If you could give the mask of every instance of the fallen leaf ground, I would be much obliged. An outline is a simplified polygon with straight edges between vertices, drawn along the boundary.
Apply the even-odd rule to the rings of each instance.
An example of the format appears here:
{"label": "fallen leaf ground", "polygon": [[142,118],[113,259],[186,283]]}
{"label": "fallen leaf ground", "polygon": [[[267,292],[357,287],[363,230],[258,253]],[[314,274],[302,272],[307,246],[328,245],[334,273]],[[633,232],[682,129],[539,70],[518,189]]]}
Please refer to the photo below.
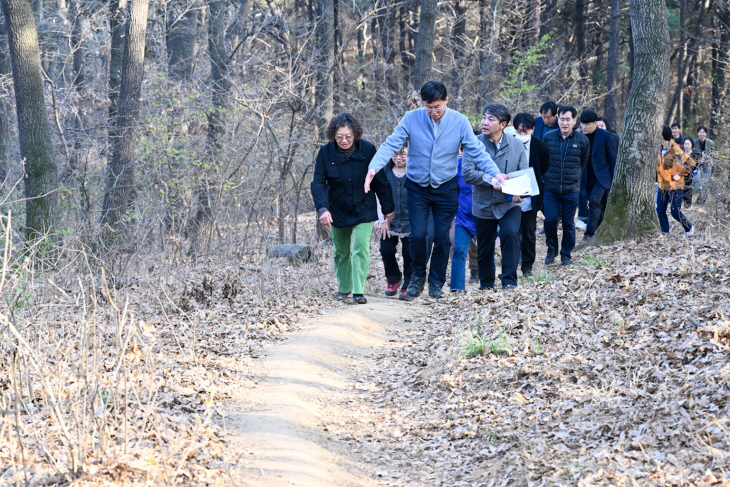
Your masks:
{"label": "fallen leaf ground", "polygon": [[[728,414],[730,367],[730,231],[710,215],[699,210],[688,213],[697,226],[697,235],[688,239],[676,234],[585,249],[574,255],[574,266],[541,268],[514,291],[480,291],[472,284],[466,293],[450,294],[440,301],[420,299],[410,305],[411,319],[391,324],[392,341],[373,355],[352,358],[353,388],[334,397],[328,416],[327,431],[384,485],[463,486],[516,485],[730,485]],[[210,260],[195,267],[169,266],[161,258],[133,273],[119,290],[105,291],[99,277],[69,272],[23,287],[17,273],[9,282],[12,290],[27,289],[27,306],[13,308],[16,326],[34,352],[19,347],[4,323],[0,328],[0,484],[46,485],[155,484],[230,485],[230,468],[242,454],[232,448],[221,418],[232,388],[244,387],[261,352],[311,318],[343,305],[335,302],[331,249],[322,246],[318,262],[299,266],[255,256],[247,260]],[[383,270],[374,240],[368,293],[377,295],[384,290]],[[71,441],[81,452],[80,478],[72,480]],[[54,414],[54,401],[62,407]]]}

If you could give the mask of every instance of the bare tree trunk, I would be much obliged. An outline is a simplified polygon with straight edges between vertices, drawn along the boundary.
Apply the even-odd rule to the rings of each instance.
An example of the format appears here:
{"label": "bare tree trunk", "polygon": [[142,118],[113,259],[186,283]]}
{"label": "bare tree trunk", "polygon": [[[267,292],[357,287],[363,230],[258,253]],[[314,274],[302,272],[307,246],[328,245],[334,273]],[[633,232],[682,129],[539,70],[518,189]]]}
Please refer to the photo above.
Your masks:
{"label": "bare tree trunk", "polygon": [[54,158],[50,131],[47,118],[40,61],[40,51],[32,6],[29,0],[1,0],[7,27],[15,93],[21,156],[24,161],[25,177],[26,217],[26,236],[30,241],[54,230],[57,201],[57,167]]}
{"label": "bare tree trunk", "polygon": [[[8,161],[10,149],[10,134],[9,130],[12,107],[9,102],[8,97],[0,96],[0,191],[2,191],[2,185],[6,181],[10,167]],[[0,14],[0,79],[12,74],[12,71],[5,18]]]}
{"label": "bare tree trunk", "polygon": [[455,20],[451,37],[451,41],[453,48],[453,65],[451,74],[453,95],[449,96],[453,103],[453,108],[458,110],[461,106],[463,101],[461,95],[463,72],[465,66],[461,66],[465,48],[464,40],[466,31],[466,6],[459,1],[461,0],[455,0],[454,7]]}
{"label": "bare tree trunk", "polygon": [[128,19],[126,23],[124,50],[122,65],[122,76],[119,92],[116,121],[111,137],[113,144],[112,160],[107,169],[104,198],[101,219],[104,243],[109,244],[118,233],[129,211],[132,187],[134,180],[134,168],[136,144],[136,136],[139,112],[141,88],[144,74],[144,56],[147,20],[149,5],[148,0],[128,0]]}
{"label": "bare tree trunk", "polygon": [[[726,76],[726,72],[729,60],[728,51],[730,48],[730,8],[723,6],[718,6],[716,17],[716,21],[715,38],[713,42],[712,53],[712,108],[710,126],[711,137],[717,137],[719,134],[719,128],[726,123],[724,118],[725,105],[724,100],[727,95]],[[720,34],[718,38],[718,30]]]}
{"label": "bare tree trunk", "polygon": [[680,10],[679,39],[677,62],[677,81],[670,109],[667,114],[665,123],[669,124],[675,121],[681,123],[682,117],[683,99],[682,101],[683,91],[683,84],[685,80],[685,62],[687,51],[686,28],[687,4],[687,0],[679,0]]}
{"label": "bare tree trunk", "polygon": [[194,67],[199,16],[199,10],[195,4],[189,6],[186,1],[180,8],[173,8],[168,18],[166,41],[168,56],[168,72],[171,78],[180,81],[188,81],[192,78]]}
{"label": "bare tree trunk", "polygon": [[317,46],[319,50],[320,69],[316,87],[316,103],[320,110],[319,123],[319,132],[320,140],[324,140],[324,132],[326,127],[333,115],[333,72],[330,68],[334,63],[335,58],[334,25],[334,7],[333,0],[317,0],[319,23],[317,27]]}
{"label": "bare tree trunk", "polygon": [[[113,127],[116,120],[116,116],[117,102],[122,75],[122,64],[124,51],[125,37],[125,17],[123,9],[120,8],[120,0],[111,0],[109,3],[109,23],[111,39],[110,41],[109,84],[109,89],[108,96],[110,101],[109,112],[109,126]],[[109,148],[113,147],[113,142],[110,137],[109,144]]]}
{"label": "bare tree trunk", "polygon": [[580,86],[585,87],[586,86],[585,79],[587,75],[584,59],[586,55],[585,34],[585,0],[575,0],[574,20],[575,38],[574,57],[578,62],[579,71],[581,79]]}
{"label": "bare tree trunk", "polygon": [[434,41],[435,37],[435,24],[438,11],[437,0],[421,0],[421,7],[418,34],[416,39],[415,54],[415,61],[413,73],[413,89],[420,90],[421,86],[431,79]]}
{"label": "bare tree trunk", "polygon": [[608,60],[606,74],[606,81],[607,95],[605,101],[605,107],[604,114],[609,122],[609,125],[618,131],[617,124],[617,87],[616,83],[618,74],[621,13],[622,0],[611,0],[611,12]]}
{"label": "bare tree trunk", "polygon": [[669,36],[665,0],[630,0],[630,14],[634,43],[635,63],[634,76],[626,111],[616,170],[610,194],[606,217],[600,230],[601,239],[609,240],[638,237],[657,227],[654,206],[654,183],[656,179],[656,162],[658,154],[657,136],[660,132],[667,104],[666,92],[669,86]]}

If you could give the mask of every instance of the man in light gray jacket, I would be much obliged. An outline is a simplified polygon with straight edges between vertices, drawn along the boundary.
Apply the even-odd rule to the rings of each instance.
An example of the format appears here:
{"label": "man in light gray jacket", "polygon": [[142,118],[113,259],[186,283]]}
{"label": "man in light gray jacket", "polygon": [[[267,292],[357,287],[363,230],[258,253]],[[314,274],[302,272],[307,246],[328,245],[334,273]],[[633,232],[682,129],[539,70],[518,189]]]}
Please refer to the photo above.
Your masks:
{"label": "man in light gray jacket", "polygon": [[[477,161],[469,159],[465,154],[462,163],[462,172],[465,182],[473,185],[473,206],[472,211],[476,228],[478,247],[478,268],[480,288],[493,288],[495,284],[495,276],[494,253],[498,227],[499,227],[502,253],[502,271],[501,280],[503,289],[514,289],[517,285],[517,270],[520,253],[521,197],[508,195],[496,189],[488,181],[492,178]],[[481,124],[482,134],[477,137],[483,144],[486,150],[499,169],[500,173],[508,173],[529,168],[529,164],[523,144],[513,137],[503,133],[511,118],[508,108],[501,104],[489,104],[484,109]]]}
{"label": "man in light gray jacket", "polygon": [[459,184],[457,178],[459,147],[463,146],[464,155],[479,163],[482,171],[488,176],[487,180],[499,187],[508,177],[500,172],[474,134],[470,123],[465,115],[447,108],[448,98],[445,86],[438,81],[429,81],[420,89],[424,107],[406,113],[394,131],[380,147],[370,163],[364,189],[366,193],[370,190],[370,183],[377,172],[383,168],[407,140],[409,147],[405,186],[408,192],[408,208],[411,231],[409,238],[412,259],[413,275],[405,295],[400,298],[410,301],[422,294],[427,277],[428,255],[426,241],[429,213],[434,216],[434,244],[428,278],[430,298],[440,298],[443,294],[442,287],[445,282],[451,244],[449,236],[449,229],[455,218],[458,207]]}

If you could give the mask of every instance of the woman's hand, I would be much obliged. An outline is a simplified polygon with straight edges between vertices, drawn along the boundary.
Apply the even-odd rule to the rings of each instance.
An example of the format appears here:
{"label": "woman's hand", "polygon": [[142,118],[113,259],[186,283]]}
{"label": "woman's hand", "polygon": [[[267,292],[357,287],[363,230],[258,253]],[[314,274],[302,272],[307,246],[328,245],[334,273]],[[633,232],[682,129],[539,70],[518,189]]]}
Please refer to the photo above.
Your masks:
{"label": "woman's hand", "polygon": [[323,227],[327,228],[331,227],[333,222],[331,214],[329,211],[325,211],[319,218],[319,220]]}

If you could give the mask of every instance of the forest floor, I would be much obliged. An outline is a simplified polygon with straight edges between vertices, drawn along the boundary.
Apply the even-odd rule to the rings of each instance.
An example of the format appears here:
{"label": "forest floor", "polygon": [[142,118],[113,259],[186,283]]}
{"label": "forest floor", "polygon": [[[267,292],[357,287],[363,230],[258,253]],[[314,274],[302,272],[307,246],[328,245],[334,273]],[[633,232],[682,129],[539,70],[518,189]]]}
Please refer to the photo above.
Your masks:
{"label": "forest floor", "polygon": [[[134,347],[126,348],[125,363],[140,370],[129,378],[152,392],[141,403],[155,412],[129,411],[123,451],[88,463],[79,479],[43,474],[39,453],[28,484],[120,485],[124,484],[366,486],[619,485],[730,485],[730,231],[700,207],[685,213],[698,226],[696,235],[687,239],[673,223],[673,234],[580,249],[574,253],[574,265],[543,267],[544,241],[539,246],[535,278],[522,279],[516,291],[480,291],[471,283],[465,293],[452,293],[439,300],[420,298],[411,304],[382,296],[384,277],[375,240],[367,293],[368,305],[356,306],[336,301],[330,248],[322,246],[319,261],[294,267],[285,261],[258,260],[227,267],[221,263],[169,273],[166,291],[179,314],[155,321],[159,308],[145,308],[148,324],[140,323],[139,358]],[[8,443],[0,448],[0,484],[23,484],[19,450]],[[24,453],[32,466],[33,439],[29,433]]]}

